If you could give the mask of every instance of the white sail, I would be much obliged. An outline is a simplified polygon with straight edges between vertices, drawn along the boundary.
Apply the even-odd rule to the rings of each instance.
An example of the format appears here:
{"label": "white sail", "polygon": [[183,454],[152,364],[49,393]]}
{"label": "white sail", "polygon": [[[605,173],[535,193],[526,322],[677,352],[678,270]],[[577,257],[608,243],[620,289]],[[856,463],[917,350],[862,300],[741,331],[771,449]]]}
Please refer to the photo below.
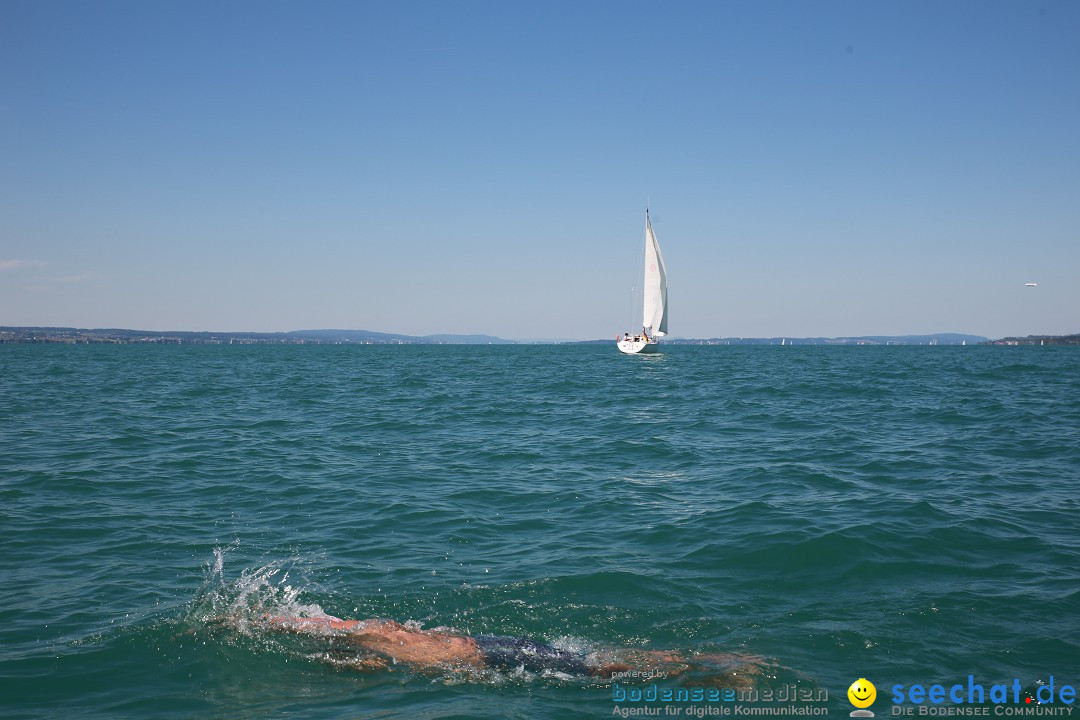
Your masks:
{"label": "white sail", "polygon": [[647,210],[646,215],[643,314],[643,326],[649,335],[663,336],[667,334],[668,315],[666,270],[660,248],[652,227]]}

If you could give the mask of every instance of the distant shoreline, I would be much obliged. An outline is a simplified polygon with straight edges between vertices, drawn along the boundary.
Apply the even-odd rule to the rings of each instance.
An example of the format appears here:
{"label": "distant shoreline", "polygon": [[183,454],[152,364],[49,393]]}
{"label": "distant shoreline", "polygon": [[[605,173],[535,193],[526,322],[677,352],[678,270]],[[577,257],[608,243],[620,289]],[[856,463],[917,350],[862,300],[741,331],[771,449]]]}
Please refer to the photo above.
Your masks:
{"label": "distant shoreline", "polygon": [[[454,335],[448,334],[415,336],[359,330],[311,330],[265,333],[259,332],[154,331],[109,328],[95,329],[57,327],[0,327],[0,344],[143,344],[340,345],[344,344],[417,345],[604,344],[611,340],[509,340],[489,335]],[[683,338],[666,339],[664,343],[672,345],[961,345],[1080,345],[1080,334],[1054,336],[1038,335],[1023,337],[1010,337],[994,340],[981,336],[955,333],[940,333],[925,335],[832,337],[714,338],[701,339]]]}

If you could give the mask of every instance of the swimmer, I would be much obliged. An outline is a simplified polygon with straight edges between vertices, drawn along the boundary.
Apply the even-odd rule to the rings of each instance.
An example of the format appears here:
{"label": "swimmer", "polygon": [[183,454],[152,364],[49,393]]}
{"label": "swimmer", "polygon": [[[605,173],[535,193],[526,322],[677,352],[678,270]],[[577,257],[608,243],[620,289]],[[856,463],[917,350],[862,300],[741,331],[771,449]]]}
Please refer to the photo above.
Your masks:
{"label": "swimmer", "polygon": [[751,675],[760,673],[762,659],[735,654],[699,655],[689,659],[676,652],[623,649],[600,654],[609,656],[597,660],[581,653],[560,649],[546,643],[519,637],[486,635],[468,636],[437,630],[423,630],[407,627],[395,621],[382,619],[346,620],[330,616],[313,617],[267,617],[266,621],[276,629],[292,632],[319,632],[339,631],[351,642],[376,654],[361,666],[365,669],[380,669],[399,662],[418,670],[446,668],[513,670],[521,667],[530,672],[550,671],[573,676],[587,676],[608,678],[664,678],[703,668],[714,672],[720,669],[738,685],[745,685]]}

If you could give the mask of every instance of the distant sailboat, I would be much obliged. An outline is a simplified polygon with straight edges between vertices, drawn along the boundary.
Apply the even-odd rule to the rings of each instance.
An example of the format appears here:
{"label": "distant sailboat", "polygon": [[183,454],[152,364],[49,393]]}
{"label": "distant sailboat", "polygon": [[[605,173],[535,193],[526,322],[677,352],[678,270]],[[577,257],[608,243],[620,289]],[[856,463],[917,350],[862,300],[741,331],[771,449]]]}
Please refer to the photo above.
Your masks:
{"label": "distant sailboat", "polygon": [[666,269],[659,245],[651,225],[651,220],[647,209],[645,228],[645,248],[642,332],[633,334],[625,333],[621,338],[617,336],[617,346],[620,351],[627,354],[654,353],[659,349],[659,337],[668,334],[667,276]]}

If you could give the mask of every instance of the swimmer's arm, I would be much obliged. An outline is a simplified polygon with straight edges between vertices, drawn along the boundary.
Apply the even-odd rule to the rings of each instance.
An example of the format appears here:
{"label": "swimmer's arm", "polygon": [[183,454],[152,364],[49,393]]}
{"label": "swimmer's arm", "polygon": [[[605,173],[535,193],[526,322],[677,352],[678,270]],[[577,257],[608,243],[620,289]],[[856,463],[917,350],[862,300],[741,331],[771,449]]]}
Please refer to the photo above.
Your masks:
{"label": "swimmer's arm", "polygon": [[329,616],[304,618],[284,616],[273,616],[265,618],[270,624],[280,626],[286,629],[304,630],[321,629],[327,629],[351,631],[363,626],[364,621],[352,620],[344,620]]}

